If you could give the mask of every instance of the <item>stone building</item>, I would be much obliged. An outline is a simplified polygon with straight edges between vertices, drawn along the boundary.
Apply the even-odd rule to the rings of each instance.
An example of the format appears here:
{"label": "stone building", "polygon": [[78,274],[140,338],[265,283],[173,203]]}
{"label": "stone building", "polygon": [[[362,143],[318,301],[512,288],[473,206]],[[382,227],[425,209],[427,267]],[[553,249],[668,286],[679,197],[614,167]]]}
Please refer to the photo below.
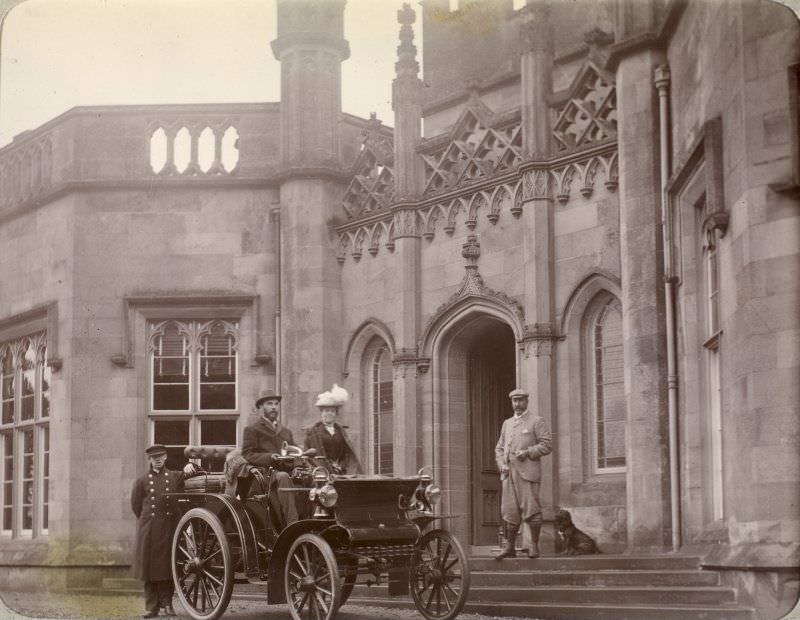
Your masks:
{"label": "stone building", "polygon": [[705,565],[723,570],[744,596],[776,611],[796,600],[800,531],[799,385],[800,351],[800,137],[798,103],[800,32],[792,11],[768,2],[653,1],[535,2],[516,10],[510,0],[463,1],[456,11],[444,0],[421,2],[424,74],[420,76],[410,7],[399,12],[399,48],[393,85],[394,129],[341,112],[340,66],[351,53],[343,31],[344,0],[278,0],[278,37],[271,45],[282,71],[281,103],[74,108],[0,149],[0,380],[2,384],[2,586],[23,587],[36,581],[73,588],[128,568],[133,525],[127,496],[132,480],[144,471],[143,448],[154,440],[167,444],[176,465],[186,444],[236,445],[260,388],[277,387],[284,393],[283,420],[297,435],[316,418],[314,396],[337,381],[352,394],[342,415],[371,473],[407,473],[432,465],[461,539],[477,548],[497,542],[499,490],[493,450],[512,386],[524,386],[554,431],[554,453],[544,461],[545,520],[565,506],[607,552],[702,553]]}

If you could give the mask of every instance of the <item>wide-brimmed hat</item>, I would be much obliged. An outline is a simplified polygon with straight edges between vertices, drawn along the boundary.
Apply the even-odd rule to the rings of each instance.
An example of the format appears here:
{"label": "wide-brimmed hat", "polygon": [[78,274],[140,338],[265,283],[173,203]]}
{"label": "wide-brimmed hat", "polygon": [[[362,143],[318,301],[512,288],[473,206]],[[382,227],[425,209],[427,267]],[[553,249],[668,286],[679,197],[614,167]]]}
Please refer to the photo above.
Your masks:
{"label": "wide-brimmed hat", "polygon": [[331,390],[319,394],[315,406],[320,407],[342,407],[348,400],[348,392],[334,383]]}
{"label": "wide-brimmed hat", "polygon": [[144,451],[149,457],[153,457],[167,454],[167,450],[165,446],[161,444],[153,444]]}
{"label": "wide-brimmed hat", "polygon": [[530,398],[529,397],[529,393],[525,390],[518,388],[516,388],[509,393],[509,398],[520,397]]}
{"label": "wide-brimmed hat", "polygon": [[280,401],[283,398],[272,390],[263,390],[259,395],[255,402],[255,407],[258,408],[263,401],[273,399]]}

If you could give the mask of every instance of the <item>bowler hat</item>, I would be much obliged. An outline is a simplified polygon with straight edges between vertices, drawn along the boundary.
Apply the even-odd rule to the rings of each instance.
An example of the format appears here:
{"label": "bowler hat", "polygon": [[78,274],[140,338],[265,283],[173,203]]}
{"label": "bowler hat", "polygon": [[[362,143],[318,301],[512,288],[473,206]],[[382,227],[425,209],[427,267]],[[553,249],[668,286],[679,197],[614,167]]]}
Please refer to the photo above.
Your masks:
{"label": "bowler hat", "polygon": [[282,397],[278,394],[271,390],[263,390],[259,395],[255,402],[255,407],[258,408],[263,401],[273,399],[280,401]]}
{"label": "bowler hat", "polygon": [[161,444],[153,444],[144,451],[147,455],[152,457],[164,454],[167,454],[167,450],[165,446]]}
{"label": "bowler hat", "polygon": [[509,393],[509,398],[520,397],[524,397],[528,398],[529,397],[529,393],[525,390],[518,388],[516,388]]}

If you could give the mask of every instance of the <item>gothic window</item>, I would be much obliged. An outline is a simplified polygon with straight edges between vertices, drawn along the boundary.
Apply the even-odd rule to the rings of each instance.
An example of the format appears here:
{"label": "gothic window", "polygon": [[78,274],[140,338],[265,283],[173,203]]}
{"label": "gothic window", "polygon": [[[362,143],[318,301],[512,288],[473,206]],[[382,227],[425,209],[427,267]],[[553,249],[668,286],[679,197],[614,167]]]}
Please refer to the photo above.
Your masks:
{"label": "gothic window", "polygon": [[590,452],[593,473],[612,473],[625,471],[625,407],[623,375],[624,369],[622,338],[622,316],[620,301],[608,294],[603,294],[591,305],[587,327],[587,354]]}
{"label": "gothic window", "polygon": [[370,386],[370,418],[372,435],[371,450],[373,472],[381,474],[393,474],[393,415],[394,411],[393,398],[393,371],[390,350],[385,346],[381,346],[375,353],[371,363]]}
{"label": "gothic window", "polygon": [[46,364],[46,340],[44,332],[0,343],[0,381],[2,396],[2,419],[0,425],[0,485],[2,489],[0,519],[0,531],[6,537],[33,537],[47,534],[49,517],[49,427],[51,370]]}
{"label": "gothic window", "polygon": [[[150,409],[149,413],[152,442],[164,444],[168,452],[167,467],[179,469],[186,461],[182,450],[188,445],[200,445],[208,447],[235,447],[237,442],[238,398],[238,360],[239,326],[237,321],[215,319],[207,321],[186,320],[171,320],[149,323],[150,385]],[[223,462],[221,457],[207,458],[204,467],[210,471],[221,470]]]}
{"label": "gothic window", "polygon": [[[718,267],[718,255],[717,232],[714,228],[704,230],[705,241],[702,249],[703,259],[702,281],[700,289],[703,293],[703,300],[705,308],[703,326],[703,346],[705,350],[705,371],[707,380],[705,388],[705,397],[711,436],[712,499],[711,504],[713,519],[723,519],[723,485],[721,392],[720,337],[721,333],[719,317],[720,313],[719,302],[720,297]],[[702,207],[698,213],[704,213]]]}

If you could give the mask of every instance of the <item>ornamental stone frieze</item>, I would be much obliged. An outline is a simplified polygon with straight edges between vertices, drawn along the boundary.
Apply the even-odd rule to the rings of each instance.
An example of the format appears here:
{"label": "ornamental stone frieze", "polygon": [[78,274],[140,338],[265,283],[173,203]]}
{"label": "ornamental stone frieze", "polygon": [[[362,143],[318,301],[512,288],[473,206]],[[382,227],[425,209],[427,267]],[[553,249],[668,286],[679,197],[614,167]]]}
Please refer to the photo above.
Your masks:
{"label": "ornamental stone frieze", "polygon": [[376,256],[382,246],[393,252],[397,237],[419,236],[431,242],[439,230],[450,236],[455,233],[458,223],[462,222],[468,231],[475,231],[482,216],[492,225],[496,225],[503,217],[520,218],[526,202],[538,199],[553,199],[564,207],[574,200],[589,200],[595,193],[600,183],[609,192],[615,192],[618,186],[618,161],[615,143],[575,157],[563,158],[549,164],[533,164],[512,176],[506,175],[501,181],[472,188],[462,188],[439,198],[397,205],[379,212],[372,212],[359,219],[337,227],[339,238],[337,259],[342,265],[349,253],[357,262],[367,250],[371,256]]}

